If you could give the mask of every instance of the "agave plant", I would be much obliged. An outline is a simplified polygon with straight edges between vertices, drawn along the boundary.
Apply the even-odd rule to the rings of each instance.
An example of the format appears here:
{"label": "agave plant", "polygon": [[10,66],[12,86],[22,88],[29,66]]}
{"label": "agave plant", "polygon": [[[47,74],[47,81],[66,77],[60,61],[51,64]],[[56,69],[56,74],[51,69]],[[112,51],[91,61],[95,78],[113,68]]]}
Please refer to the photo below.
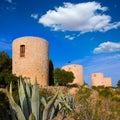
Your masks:
{"label": "agave plant", "polygon": [[12,82],[10,85],[9,91],[7,88],[6,90],[6,94],[9,100],[11,111],[12,120],[49,120],[47,119],[51,120],[54,117],[59,113],[63,113],[66,114],[66,113],[62,111],[72,111],[74,107],[73,106],[73,99],[71,95],[69,93],[65,98],[61,92],[56,92],[56,94],[48,100],[47,100],[42,96],[39,95],[39,88],[37,84],[37,79],[35,82],[33,86],[32,86],[30,82],[24,82],[23,80],[19,80],[18,85],[19,100],[19,104],[17,104],[14,100],[13,96],[12,95]]}

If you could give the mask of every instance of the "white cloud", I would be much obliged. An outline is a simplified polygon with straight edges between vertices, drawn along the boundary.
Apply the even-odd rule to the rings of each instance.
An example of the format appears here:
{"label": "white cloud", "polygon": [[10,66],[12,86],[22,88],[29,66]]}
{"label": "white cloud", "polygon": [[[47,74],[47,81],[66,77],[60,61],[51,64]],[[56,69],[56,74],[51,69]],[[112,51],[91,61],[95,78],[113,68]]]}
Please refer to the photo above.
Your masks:
{"label": "white cloud", "polygon": [[111,23],[111,16],[104,14],[104,13],[107,9],[107,7],[103,7],[99,4],[101,3],[93,2],[88,2],[84,3],[80,3],[76,4],[68,3],[64,3],[64,6],[56,7],[55,10],[51,10],[47,11],[47,13],[40,17],[42,18],[39,19],[39,23],[43,24],[43,25],[51,28],[56,31],[58,30],[65,31],[79,31],[81,33],[91,32],[96,31],[103,32],[107,31],[111,29],[114,29],[120,26],[120,22],[117,22]]}
{"label": "white cloud", "polygon": [[69,40],[71,40],[75,39],[75,36],[66,35],[65,38]]}
{"label": "white cloud", "polygon": [[31,17],[35,19],[38,19],[38,14],[31,14]]}
{"label": "white cloud", "polygon": [[5,0],[9,3],[12,3],[12,0]]}
{"label": "white cloud", "polygon": [[14,0],[5,0],[8,4],[9,2],[8,6],[6,3],[5,7],[4,5],[2,9],[5,9],[9,11],[12,11],[16,9],[16,3],[12,1]]}
{"label": "white cloud", "polygon": [[115,52],[116,52],[120,51],[120,41],[119,43],[113,42],[108,42],[110,41],[102,43],[98,46],[98,47],[93,50],[93,53],[97,54],[100,53]]}

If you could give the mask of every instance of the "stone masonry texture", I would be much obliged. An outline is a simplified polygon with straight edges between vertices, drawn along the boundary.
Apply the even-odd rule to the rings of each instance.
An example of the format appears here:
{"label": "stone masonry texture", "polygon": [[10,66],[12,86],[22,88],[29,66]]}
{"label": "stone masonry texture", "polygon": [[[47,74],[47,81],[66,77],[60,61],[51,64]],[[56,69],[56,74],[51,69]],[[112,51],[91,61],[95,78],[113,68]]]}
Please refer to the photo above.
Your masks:
{"label": "stone masonry texture", "polygon": [[[45,40],[41,38],[28,36],[24,37],[18,38],[13,41],[12,48],[12,60],[13,58],[12,65],[12,72],[18,76],[22,75],[24,77],[29,77],[32,84],[34,83],[36,77],[37,79],[37,81],[40,86],[48,86],[48,78],[49,68],[48,61],[49,63],[48,52],[48,42]],[[23,45],[25,46],[25,56],[23,57],[20,56],[20,46]]]}
{"label": "stone masonry texture", "polygon": [[93,86],[104,86],[104,77],[103,73],[94,73],[91,75],[92,85]]}
{"label": "stone masonry texture", "polygon": [[112,79],[109,77],[105,78],[104,79],[105,83],[105,87],[109,87],[112,86]]}
{"label": "stone masonry texture", "polygon": [[106,78],[106,76],[105,78],[103,73],[95,73],[91,74],[92,87],[93,86],[102,86],[107,87],[112,86],[112,79],[109,77]]}

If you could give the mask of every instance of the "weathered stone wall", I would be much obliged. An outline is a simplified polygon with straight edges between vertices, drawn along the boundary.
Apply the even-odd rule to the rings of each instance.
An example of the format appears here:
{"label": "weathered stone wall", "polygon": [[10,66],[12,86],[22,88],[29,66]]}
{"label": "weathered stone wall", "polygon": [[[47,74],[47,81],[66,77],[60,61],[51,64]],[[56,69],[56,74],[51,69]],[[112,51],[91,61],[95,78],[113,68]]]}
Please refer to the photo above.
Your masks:
{"label": "weathered stone wall", "polygon": [[71,71],[74,75],[75,78],[74,79],[73,84],[83,85],[84,83],[84,78],[83,71],[83,67],[80,65],[74,64],[70,64],[72,65],[67,65],[62,67],[62,69],[66,70],[67,71]]}
{"label": "weathered stone wall", "polygon": [[[37,80],[37,81],[39,85],[46,86],[48,85],[48,74],[49,68],[48,61],[49,63],[48,52],[48,42],[46,40],[36,37],[22,37],[17,39],[16,38],[13,42],[12,49],[12,60],[13,58],[12,65],[12,72],[18,76],[22,75],[24,77],[29,77],[31,81],[32,85],[34,82],[36,76]],[[25,45],[25,55],[24,57],[20,57],[20,45]]]}
{"label": "weathered stone wall", "polygon": [[104,78],[105,83],[105,87],[109,87],[112,86],[112,80],[109,76],[108,78]]}
{"label": "weathered stone wall", "polygon": [[92,85],[93,86],[104,86],[104,77],[103,73],[94,73],[91,75]]}
{"label": "weathered stone wall", "polygon": [[92,86],[102,86],[107,87],[112,86],[112,79],[108,77],[106,78],[104,78],[104,74],[102,73],[93,73],[92,75],[91,73]]}

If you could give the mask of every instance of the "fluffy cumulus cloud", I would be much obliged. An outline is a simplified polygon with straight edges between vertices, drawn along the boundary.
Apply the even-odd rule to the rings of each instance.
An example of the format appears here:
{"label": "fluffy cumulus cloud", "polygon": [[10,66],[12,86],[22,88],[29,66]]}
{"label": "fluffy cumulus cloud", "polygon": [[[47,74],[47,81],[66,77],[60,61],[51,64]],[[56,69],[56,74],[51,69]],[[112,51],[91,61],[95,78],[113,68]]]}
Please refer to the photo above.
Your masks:
{"label": "fluffy cumulus cloud", "polygon": [[43,24],[43,25],[51,28],[56,31],[58,30],[65,31],[79,31],[81,33],[91,32],[96,31],[103,32],[107,31],[111,29],[115,29],[120,26],[120,22],[116,22],[112,23],[111,20],[111,16],[104,14],[104,13],[107,9],[107,7],[102,7],[100,3],[94,2],[88,2],[84,3],[80,3],[76,4],[68,3],[64,3],[64,5],[59,7],[56,7],[55,10],[50,10],[45,14],[39,18],[39,23]]}
{"label": "fluffy cumulus cloud", "polygon": [[98,46],[98,47],[93,50],[93,53],[97,54],[100,53],[115,52],[116,52],[120,51],[120,43],[112,42],[108,42],[110,41],[102,43]]}
{"label": "fluffy cumulus cloud", "polygon": [[35,19],[38,19],[38,14],[31,14],[31,17]]}

